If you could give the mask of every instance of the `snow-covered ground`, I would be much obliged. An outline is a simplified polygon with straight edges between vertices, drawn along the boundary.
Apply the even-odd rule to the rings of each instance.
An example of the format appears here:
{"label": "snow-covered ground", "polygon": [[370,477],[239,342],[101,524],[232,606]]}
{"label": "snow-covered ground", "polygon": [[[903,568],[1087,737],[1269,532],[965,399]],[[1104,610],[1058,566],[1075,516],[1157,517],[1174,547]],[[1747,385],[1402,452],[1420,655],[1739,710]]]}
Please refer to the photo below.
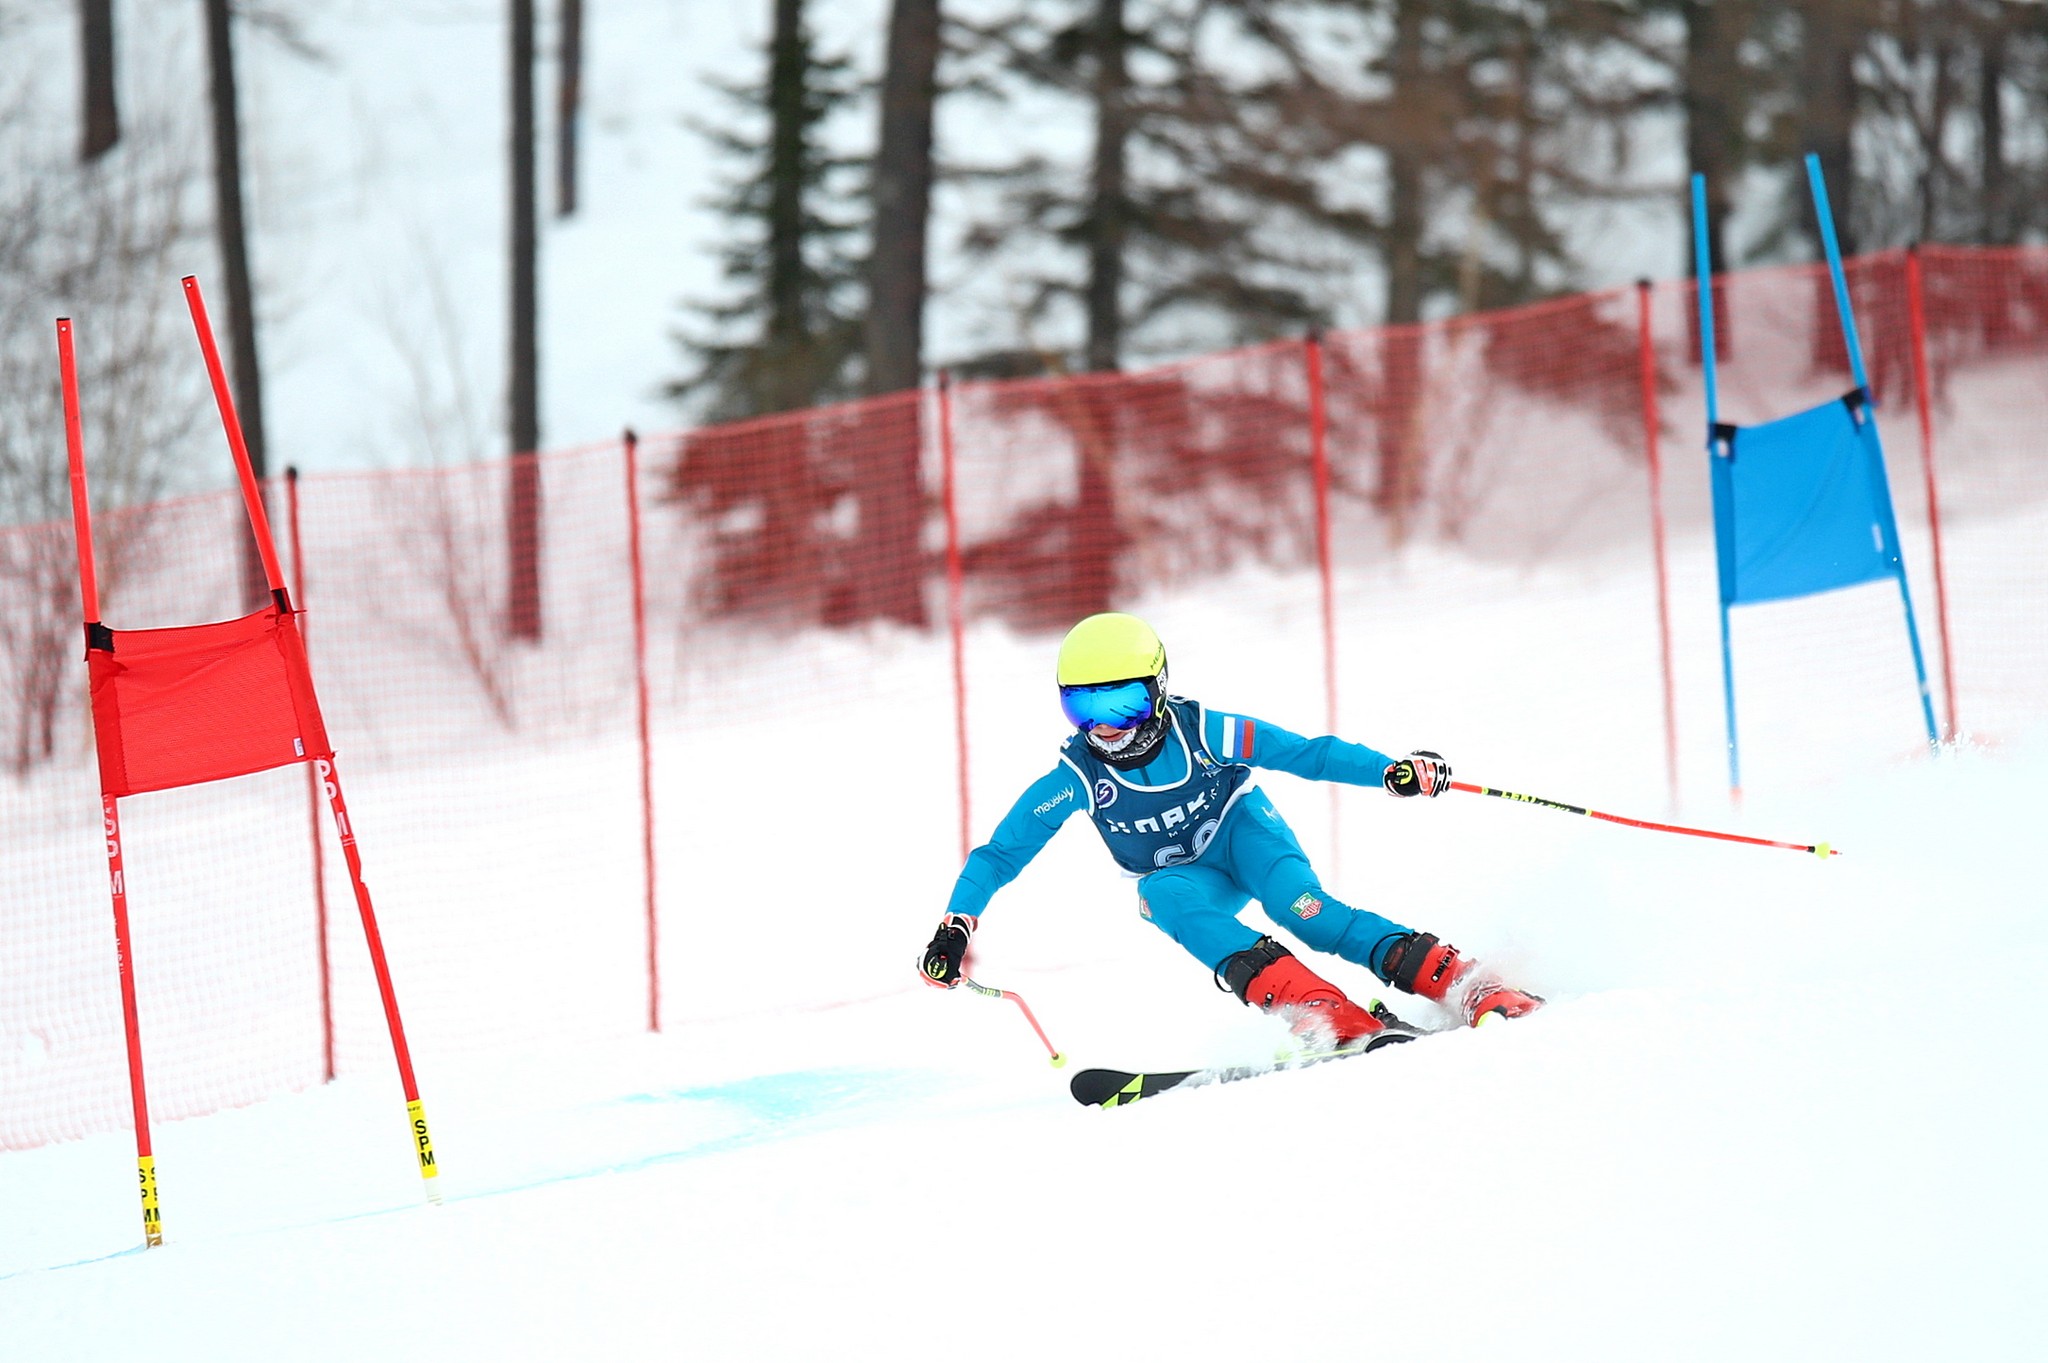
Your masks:
{"label": "snow-covered ground", "polygon": [[[2048,1110],[2033,1074],[2047,1036],[2030,993],[2048,966],[2035,863],[2043,746],[2020,733],[2002,744],[1901,761],[1894,742],[1819,779],[1752,790],[1740,811],[1697,799],[1678,821],[1843,848],[1838,860],[1635,830],[1475,796],[1408,802],[1349,792],[1331,886],[1486,955],[1553,1001],[1540,1015],[1346,1063],[1104,1112],[1080,1108],[1011,1004],[921,987],[911,970],[952,866],[924,771],[864,766],[861,799],[910,834],[892,874],[888,848],[793,858],[767,820],[699,827],[670,861],[689,940],[670,952],[666,1034],[481,1052],[416,1048],[447,1201],[424,1206],[388,1061],[311,1091],[156,1129],[167,1245],[141,1253],[132,1139],[122,1131],[0,1156],[0,1355],[10,1360],[365,1358],[390,1349],[446,1358],[1037,1358],[1100,1353],[1225,1359],[1347,1353],[1391,1359],[2019,1358],[2040,1335],[2044,1179],[2033,1146]],[[1023,995],[1074,1066],[1163,1067],[1259,1057],[1277,1036],[1141,920],[1089,831],[1073,827],[994,905],[978,943],[977,974]],[[1310,584],[1294,608],[1262,612],[1262,650],[1245,657],[1201,601],[1153,603],[1174,639],[1178,688],[1288,719],[1314,694],[1284,661],[1318,656]],[[1564,726],[1538,740],[1507,701],[1445,747],[1465,777],[1656,819],[1656,772],[1599,776],[1598,737]],[[1471,569],[1467,605],[1443,616],[1444,564],[1427,642],[1467,639],[1445,670],[1471,666],[1502,630],[1495,578]],[[1018,788],[1037,770],[1051,736],[987,707],[978,790]],[[1420,701],[1377,705],[1362,737],[1391,746],[1440,732]],[[1325,796],[1286,777],[1266,782],[1315,848],[1328,845]],[[1615,587],[1558,582],[1543,597],[1563,620]],[[490,820],[454,860],[518,860]],[[508,925],[561,907],[539,891],[492,907]],[[1022,641],[1003,666],[1037,675],[1045,642]],[[877,718],[860,708],[803,717],[824,731]],[[1574,670],[1597,666],[1585,634],[1565,635]],[[1332,979],[1370,995],[1363,972],[1326,961]],[[1559,751],[1555,780],[1536,780],[1543,743]],[[697,781],[731,759],[703,743]],[[1358,689],[1421,696],[1415,678]]]}
{"label": "snow-covered ground", "polygon": [[[155,1128],[167,1245],[140,1253],[133,1141],[125,1130],[0,1155],[0,1361],[427,1359],[1258,1357],[1616,1360],[2027,1358],[2043,1334],[2041,1016],[2030,989],[2048,970],[2034,838],[2047,763],[2036,670],[1993,676],[1983,744],[1920,760],[1909,697],[1828,694],[1786,613],[1745,623],[1746,804],[1719,799],[1720,719],[1704,546],[1678,556],[1682,808],[1666,811],[1649,565],[1638,556],[1515,573],[1429,549],[1339,584],[1343,729],[1378,746],[1437,745],[1467,778],[1636,815],[1843,848],[1838,861],[1623,828],[1465,795],[1417,803],[1346,791],[1334,846],[1326,793],[1269,779],[1338,894],[1446,935],[1554,1000],[1536,1017],[1332,1066],[1101,1113],[1078,1108],[1011,1004],[921,987],[910,970],[954,871],[946,654],[928,639],[811,640],[776,685],[833,677],[800,711],[701,703],[663,740],[665,1034],[630,1036],[637,996],[541,1045],[441,1047],[437,1033],[493,977],[532,1013],[586,1015],[590,979],[519,931],[584,909],[522,853],[547,838],[637,840],[632,784],[589,777],[618,752],[495,753],[473,789],[387,761],[350,794],[382,895],[446,1200],[423,1206],[396,1079],[372,1049],[329,1086]],[[465,111],[498,102],[503,7],[467,0],[397,7],[353,0],[305,18],[329,65],[244,43],[257,266],[268,297],[274,451],[308,469],[413,463],[425,416],[468,405],[493,455],[500,322],[498,124]],[[694,72],[731,64],[766,16],[646,1],[592,6],[588,216],[548,229],[544,421],[551,446],[659,423],[676,301],[709,290]],[[994,907],[978,943],[977,975],[1021,992],[1074,1065],[1163,1066],[1258,1058],[1277,1038],[1148,925],[1087,830],[1070,828]],[[1323,707],[1314,582],[1250,577],[1137,604],[1161,622],[1187,693],[1312,730]],[[1050,757],[1049,642],[981,625],[970,637],[976,833]],[[757,755],[860,735],[908,746],[905,760],[850,766],[855,818],[787,833],[758,812],[775,789]],[[123,6],[127,77],[197,106],[195,13]],[[588,783],[575,824],[516,822],[518,791]],[[95,890],[89,798],[49,815],[52,856],[77,854]],[[208,993],[224,1035],[307,1021],[267,1017],[233,979]],[[437,979],[430,936],[468,934],[493,971]],[[1850,601],[1886,627],[1857,636],[1905,686],[1893,603]],[[467,868],[468,912],[409,926],[407,898],[441,908],[447,867]],[[879,46],[868,6],[820,6],[829,36]],[[51,71],[69,71],[69,5],[39,7]],[[2039,507],[2004,507],[1997,545],[2038,544]],[[343,1010],[375,1021],[362,967],[340,962]],[[2035,558],[2005,555],[2018,601],[2037,600]],[[488,797],[510,801],[452,824],[423,810]],[[335,736],[353,762],[367,739],[344,715]],[[1372,981],[1333,962],[1325,973],[1365,996]],[[585,899],[639,894],[627,872]],[[631,915],[603,927],[630,951]]]}

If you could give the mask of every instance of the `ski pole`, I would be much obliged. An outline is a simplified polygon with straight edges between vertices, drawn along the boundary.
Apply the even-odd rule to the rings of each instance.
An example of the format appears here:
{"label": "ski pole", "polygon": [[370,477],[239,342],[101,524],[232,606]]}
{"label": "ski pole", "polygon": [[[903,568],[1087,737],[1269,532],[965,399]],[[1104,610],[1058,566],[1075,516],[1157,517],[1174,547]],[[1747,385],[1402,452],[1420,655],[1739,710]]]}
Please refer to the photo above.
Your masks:
{"label": "ski pole", "polygon": [[1567,804],[1531,795],[1515,793],[1460,781],[1453,781],[1450,788],[1460,791],[1497,797],[1639,828],[1812,853],[1824,859],[1843,854],[1828,843],[1801,844],[1640,820]]}
{"label": "ski pole", "polygon": [[1051,1042],[1028,1005],[1020,996],[1012,991],[987,986],[963,975],[958,982],[975,993],[985,997],[1011,1000],[1017,1005],[1050,1054],[1050,1062],[1053,1068],[1064,1068],[1067,1059]]}

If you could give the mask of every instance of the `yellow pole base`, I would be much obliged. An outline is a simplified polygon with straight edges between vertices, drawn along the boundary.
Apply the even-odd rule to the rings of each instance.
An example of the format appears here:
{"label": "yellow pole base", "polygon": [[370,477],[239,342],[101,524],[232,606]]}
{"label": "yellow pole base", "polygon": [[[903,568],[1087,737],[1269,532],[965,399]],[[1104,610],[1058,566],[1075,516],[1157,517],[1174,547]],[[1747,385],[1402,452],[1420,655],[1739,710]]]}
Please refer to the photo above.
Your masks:
{"label": "yellow pole base", "polygon": [[163,1245],[161,1218],[153,1156],[139,1156],[138,1161],[139,1180],[146,1244],[149,1248]]}
{"label": "yellow pole base", "polygon": [[415,1149],[428,1200],[431,1204],[440,1205],[442,1200],[437,1181],[438,1169],[423,1104],[420,1100],[412,1100],[407,1105],[408,1117]]}

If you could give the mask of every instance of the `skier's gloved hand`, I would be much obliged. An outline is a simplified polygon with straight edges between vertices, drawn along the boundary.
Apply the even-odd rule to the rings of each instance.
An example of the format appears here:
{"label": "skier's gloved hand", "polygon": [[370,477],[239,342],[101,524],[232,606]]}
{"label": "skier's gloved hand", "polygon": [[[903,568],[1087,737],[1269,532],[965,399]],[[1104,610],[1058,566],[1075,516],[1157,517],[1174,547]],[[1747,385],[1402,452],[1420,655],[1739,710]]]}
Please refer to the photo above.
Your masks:
{"label": "skier's gloved hand", "polygon": [[1388,766],[1383,778],[1384,787],[1391,794],[1399,797],[1424,796],[1435,797],[1450,787],[1452,776],[1450,764],[1439,754],[1425,750],[1418,750]]}
{"label": "skier's gloved hand", "polygon": [[970,937],[978,923],[978,919],[958,914],[949,914],[942,921],[922,956],[921,969],[926,983],[936,987],[953,988],[963,976],[963,961]]}

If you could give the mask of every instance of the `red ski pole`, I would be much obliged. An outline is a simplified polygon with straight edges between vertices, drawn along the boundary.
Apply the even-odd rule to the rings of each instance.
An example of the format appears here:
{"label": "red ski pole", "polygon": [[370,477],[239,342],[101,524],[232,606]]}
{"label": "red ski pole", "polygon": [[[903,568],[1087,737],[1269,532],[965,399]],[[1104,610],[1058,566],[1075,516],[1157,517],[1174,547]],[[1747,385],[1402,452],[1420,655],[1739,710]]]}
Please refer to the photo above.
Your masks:
{"label": "red ski pole", "polygon": [[1464,792],[1492,796],[1638,828],[1697,836],[1754,845],[1779,848],[1815,854],[1823,859],[1843,854],[1826,843],[1801,844],[1640,820],[1567,804],[1535,796],[1506,791],[1454,780],[1450,788]]}
{"label": "red ski pole", "polygon": [[1028,1005],[1021,997],[1012,991],[986,986],[964,975],[959,978],[959,984],[984,997],[1008,999],[1017,1005],[1050,1054],[1050,1062],[1053,1068],[1064,1068],[1067,1059],[1051,1042]]}

